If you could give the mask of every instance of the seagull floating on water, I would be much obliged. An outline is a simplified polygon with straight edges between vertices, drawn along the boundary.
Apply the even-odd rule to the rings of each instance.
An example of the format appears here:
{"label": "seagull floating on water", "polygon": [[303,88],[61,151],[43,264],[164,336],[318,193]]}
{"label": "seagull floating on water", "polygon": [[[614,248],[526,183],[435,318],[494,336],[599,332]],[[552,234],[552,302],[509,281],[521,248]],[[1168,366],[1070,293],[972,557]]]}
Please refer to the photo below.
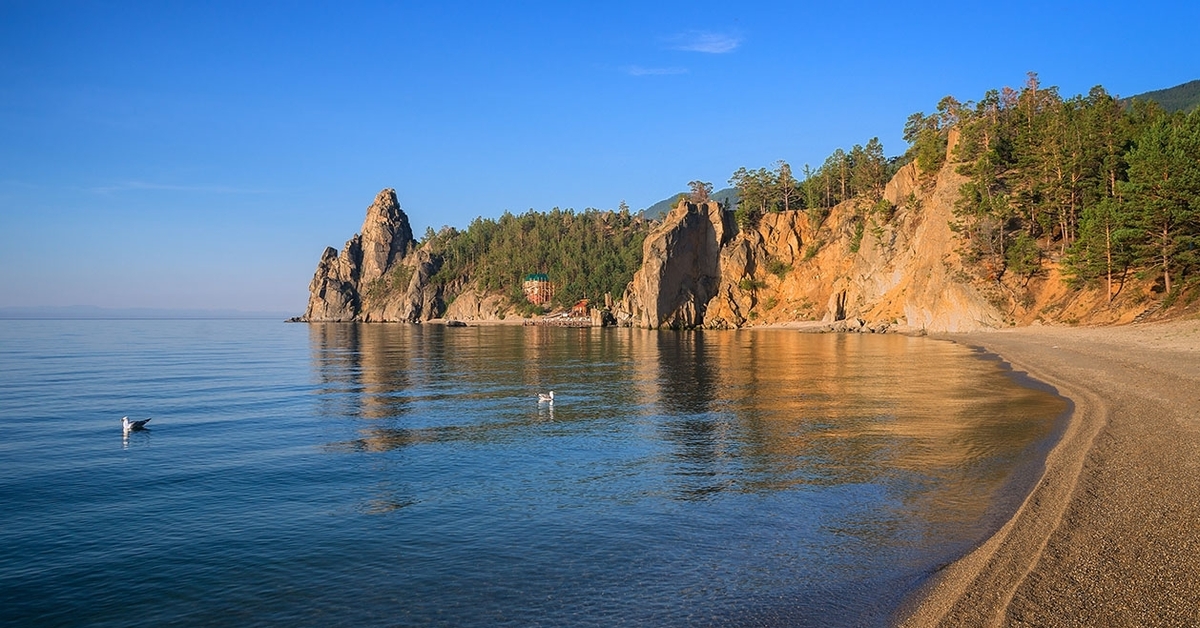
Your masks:
{"label": "seagull floating on water", "polygon": [[130,431],[140,431],[146,429],[146,425],[151,419],[149,418],[141,420],[130,421],[127,416],[122,418],[123,428],[123,433],[127,435]]}
{"label": "seagull floating on water", "polygon": [[554,399],[554,391],[549,391],[549,394],[541,393],[538,394],[538,403],[553,403]]}

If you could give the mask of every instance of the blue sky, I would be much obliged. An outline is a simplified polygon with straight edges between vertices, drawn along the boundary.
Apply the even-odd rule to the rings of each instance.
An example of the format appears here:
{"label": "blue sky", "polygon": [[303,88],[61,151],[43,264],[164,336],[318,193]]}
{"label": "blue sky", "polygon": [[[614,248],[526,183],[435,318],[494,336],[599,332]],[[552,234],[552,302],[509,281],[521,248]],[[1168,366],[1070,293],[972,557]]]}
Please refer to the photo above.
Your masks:
{"label": "blue sky", "polygon": [[393,186],[416,231],[529,209],[645,207],[702,178],[721,188],[737,167],[820,164],[831,151],[879,136],[889,156],[903,152],[902,125],[911,112],[932,110],[943,95],[976,100],[986,89],[1020,85],[1031,70],[1069,96],[1099,84],[1127,96],[1200,78],[1200,47],[1193,42],[1200,9],[1192,2],[994,3],[595,3],[9,2],[0,0],[0,306],[78,305],[302,311],[313,270],[324,246],[340,246],[360,228],[365,208],[381,188]]}

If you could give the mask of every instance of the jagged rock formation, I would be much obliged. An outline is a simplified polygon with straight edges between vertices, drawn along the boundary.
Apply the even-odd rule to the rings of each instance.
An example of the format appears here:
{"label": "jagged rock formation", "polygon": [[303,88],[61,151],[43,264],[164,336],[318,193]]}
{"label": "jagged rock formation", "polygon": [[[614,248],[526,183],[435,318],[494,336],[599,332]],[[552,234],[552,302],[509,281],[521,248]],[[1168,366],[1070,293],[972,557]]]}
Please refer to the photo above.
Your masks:
{"label": "jagged rock formation", "polygon": [[[831,331],[871,331],[894,330],[958,331],[1039,322],[1129,323],[1155,306],[1151,282],[1128,281],[1117,303],[1098,291],[1067,287],[1054,260],[1043,261],[1040,272],[1026,276],[985,277],[960,257],[961,236],[952,229],[954,203],[966,178],[948,163],[937,173],[921,175],[913,163],[903,167],[886,186],[878,203],[854,198],[831,209],[826,217],[795,210],[764,214],[753,227],[738,228],[732,212],[715,202],[680,202],[643,240],[643,260],[620,301],[606,306],[621,324],[652,328],[735,328],[748,325],[797,321],[822,321]],[[385,189],[368,209],[361,234],[352,237],[341,252],[326,248],[310,285],[310,300],[302,321],[420,322],[443,316],[460,320],[497,320],[513,314],[517,306],[504,294],[481,291],[469,275],[435,279],[444,261],[428,244],[419,249],[393,190]],[[600,323],[612,322],[602,311],[595,316]]]}
{"label": "jagged rock formation", "polygon": [[361,261],[361,249],[360,236],[356,236],[347,242],[341,255],[332,247],[327,247],[323,253],[310,284],[310,297],[303,320],[310,321],[347,321],[354,320],[360,308],[360,300],[358,292],[358,283]]}
{"label": "jagged rock formation", "polygon": [[381,191],[367,210],[361,233],[362,260],[360,281],[364,286],[380,278],[397,260],[404,257],[415,244],[411,227],[407,216],[401,209],[393,189],[388,188]]}
{"label": "jagged rock formation", "polygon": [[426,250],[417,250],[408,218],[400,207],[394,189],[383,189],[368,208],[361,232],[350,239],[340,253],[331,247],[324,251],[310,285],[310,298],[302,321],[399,321],[416,322],[436,317],[441,313],[441,288],[430,284],[429,280],[440,267],[441,260]]}
{"label": "jagged rock formation", "polygon": [[724,247],[735,230],[731,214],[714,201],[697,204],[682,200],[647,237],[643,244],[643,266],[635,274],[623,297],[626,320],[637,326],[650,327],[687,328],[701,325],[705,317],[705,309],[720,285],[720,258]]}
{"label": "jagged rock formation", "polygon": [[[878,202],[855,198],[832,208],[819,225],[804,211],[768,212],[753,227],[737,228],[730,212],[710,203],[696,205],[682,200],[646,238],[643,263],[616,310],[621,323],[652,328],[735,328],[749,325],[798,321],[822,321],[830,331],[867,331],[896,330],[957,331],[1045,322],[1127,323],[1156,306],[1152,283],[1127,279],[1125,293],[1112,303],[1098,290],[1067,286],[1056,260],[1043,260],[1039,272],[1026,276],[1008,274],[997,278],[961,259],[962,237],[952,229],[955,202],[966,179],[949,162],[934,174],[921,174],[914,163],[903,167],[885,187]],[[951,131],[951,147],[958,135]]]}
{"label": "jagged rock formation", "polygon": [[[341,252],[328,247],[322,255],[310,285],[310,298],[304,315],[293,320],[313,322],[402,322],[417,323],[438,318],[472,321],[500,320],[527,310],[529,303],[514,303],[513,291],[497,288],[491,292],[481,289],[481,284],[496,286],[494,275],[505,273],[513,263],[503,248],[489,252],[485,241],[481,255],[464,264],[461,255],[455,258],[454,238],[464,235],[450,229],[431,236],[420,246],[414,239],[408,218],[398,204],[394,190],[384,189],[367,209],[361,232],[350,239]],[[630,263],[627,250],[639,230],[648,228],[643,221],[632,221],[628,215],[605,215],[589,210],[580,217],[570,211],[558,214],[552,226],[536,236],[548,242],[560,225],[563,233],[573,224],[586,227],[575,231],[577,238],[590,239],[570,242],[599,243],[598,262]],[[489,285],[473,276],[480,266],[493,281]],[[615,244],[608,249],[606,239],[624,239],[625,252]],[[510,235],[524,227],[505,223]],[[511,242],[503,241],[497,247],[512,246]],[[611,320],[600,315],[601,322],[610,324]]]}
{"label": "jagged rock formation", "polygon": [[441,267],[442,259],[423,247],[414,251],[391,265],[383,276],[367,286],[360,317],[363,322],[419,322],[440,316],[444,307],[442,300],[444,286],[432,283],[431,279]]}
{"label": "jagged rock formation", "polygon": [[885,217],[864,209],[860,200],[848,201],[834,208],[820,226],[811,224],[809,215],[800,211],[768,213],[753,227],[737,230],[730,213],[712,203],[696,205],[681,201],[646,240],[644,264],[624,295],[625,319],[637,326],[731,328],[748,324],[799,320],[856,321],[855,328],[870,329],[899,326],[937,331],[958,331],[1003,325],[1006,318],[973,283],[954,271],[961,266],[951,225],[953,201],[963,178],[948,167],[933,180],[921,182],[914,164],[902,168],[883,193],[892,214]]}

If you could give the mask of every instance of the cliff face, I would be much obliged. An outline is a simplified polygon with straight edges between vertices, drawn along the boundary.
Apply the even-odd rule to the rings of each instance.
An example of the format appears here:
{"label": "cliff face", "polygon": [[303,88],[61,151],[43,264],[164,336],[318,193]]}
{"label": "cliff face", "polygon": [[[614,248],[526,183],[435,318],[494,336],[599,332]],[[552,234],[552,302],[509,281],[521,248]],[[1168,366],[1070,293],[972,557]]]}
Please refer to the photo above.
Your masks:
{"label": "cliff face", "polygon": [[357,235],[347,243],[341,255],[333,247],[326,247],[310,285],[310,297],[303,319],[309,321],[347,321],[354,320],[360,308],[360,300],[358,292],[358,281],[361,265],[361,237]]}
{"label": "cliff face", "polygon": [[962,237],[951,228],[960,188],[966,181],[949,162],[937,174],[921,176],[914,163],[903,167],[887,185],[878,204],[856,198],[838,205],[817,225],[805,211],[766,213],[753,227],[737,228],[730,213],[711,203],[697,205],[683,202],[669,213],[645,241],[643,265],[627,289],[617,317],[625,323],[650,328],[733,328],[749,325],[797,321],[825,321],[832,329],[877,330],[900,327],[931,331],[958,331],[1040,323],[1126,323],[1156,314],[1161,298],[1151,281],[1127,276],[1116,299],[1109,302],[1105,290],[1066,285],[1058,261],[1045,258],[1036,274],[1023,276],[1007,273],[998,278],[961,259]]}
{"label": "cliff face", "polygon": [[382,277],[387,270],[397,261],[404,257],[415,244],[410,224],[407,216],[401,209],[393,189],[388,188],[381,191],[367,210],[361,233],[361,284],[366,285]]}
{"label": "cliff face", "polygon": [[622,299],[628,320],[637,326],[650,327],[689,328],[703,324],[706,308],[720,285],[720,257],[734,230],[731,214],[712,201],[698,204],[684,201],[668,213],[662,224],[652,230],[643,243],[643,265],[635,274]]}
{"label": "cliff face", "polygon": [[399,321],[416,322],[433,318],[441,313],[441,289],[430,285],[429,279],[440,267],[440,260],[425,250],[417,250],[408,218],[400,207],[393,189],[383,189],[367,209],[361,233],[351,238],[340,253],[331,247],[324,251],[310,285],[310,297],[303,320],[312,322],[325,321]]}
{"label": "cliff face", "polygon": [[953,269],[961,268],[956,235],[950,228],[953,203],[964,178],[945,167],[934,180],[919,181],[914,164],[902,169],[883,192],[889,207],[868,209],[851,201],[836,206],[818,227],[801,211],[767,213],[755,226],[738,230],[731,221],[732,214],[711,204],[679,204],[646,241],[644,264],[625,293],[624,306],[632,324],[647,327],[693,327],[728,328],[750,324],[802,320],[861,320],[873,327],[901,325],[933,331],[959,331],[1003,325],[1006,317],[969,278]]}
{"label": "cliff face", "polygon": [[[949,163],[936,174],[921,176],[912,163],[902,168],[886,186],[878,203],[855,199],[834,207],[823,218],[798,211],[768,213],[751,226],[739,229],[731,213],[715,202],[693,203],[682,201],[644,238],[642,263],[613,309],[619,323],[650,328],[728,328],[793,321],[823,321],[835,329],[878,330],[899,327],[931,331],[956,331],[1037,323],[1125,323],[1155,312],[1162,297],[1154,293],[1153,281],[1128,277],[1112,303],[1105,291],[1067,286],[1055,260],[1043,260],[1039,272],[1028,276],[984,277],[985,271],[960,259],[961,236],[951,229],[954,205],[965,179]],[[310,286],[310,297],[303,321],[388,321],[419,322],[443,316],[465,320],[496,320],[512,314],[515,306],[506,295],[481,291],[469,275],[434,281],[444,261],[428,247],[418,248],[406,215],[400,208],[393,190],[385,189],[368,208],[362,231],[349,240],[341,252],[329,247],[323,252]]]}

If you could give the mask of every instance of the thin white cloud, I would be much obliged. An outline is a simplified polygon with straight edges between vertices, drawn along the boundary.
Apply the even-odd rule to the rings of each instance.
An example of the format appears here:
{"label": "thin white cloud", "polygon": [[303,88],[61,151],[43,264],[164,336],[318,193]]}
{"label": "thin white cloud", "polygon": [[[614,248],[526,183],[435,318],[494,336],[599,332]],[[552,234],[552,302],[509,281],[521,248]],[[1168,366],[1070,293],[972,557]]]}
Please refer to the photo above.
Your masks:
{"label": "thin white cloud", "polygon": [[684,74],[688,72],[687,68],[673,67],[645,67],[634,65],[625,68],[625,72],[632,76],[654,76],[675,75]]}
{"label": "thin white cloud", "polygon": [[742,39],[739,35],[706,31],[687,31],[667,38],[668,46],[674,50],[715,54],[723,54],[732,52],[740,46]]}
{"label": "thin white cloud", "polygon": [[191,192],[222,194],[256,194],[267,193],[263,190],[238,188],[223,186],[200,186],[184,185],[162,184],[139,181],[128,181],[109,185],[90,188],[91,192],[101,194],[109,194],[128,191],[168,191]]}

